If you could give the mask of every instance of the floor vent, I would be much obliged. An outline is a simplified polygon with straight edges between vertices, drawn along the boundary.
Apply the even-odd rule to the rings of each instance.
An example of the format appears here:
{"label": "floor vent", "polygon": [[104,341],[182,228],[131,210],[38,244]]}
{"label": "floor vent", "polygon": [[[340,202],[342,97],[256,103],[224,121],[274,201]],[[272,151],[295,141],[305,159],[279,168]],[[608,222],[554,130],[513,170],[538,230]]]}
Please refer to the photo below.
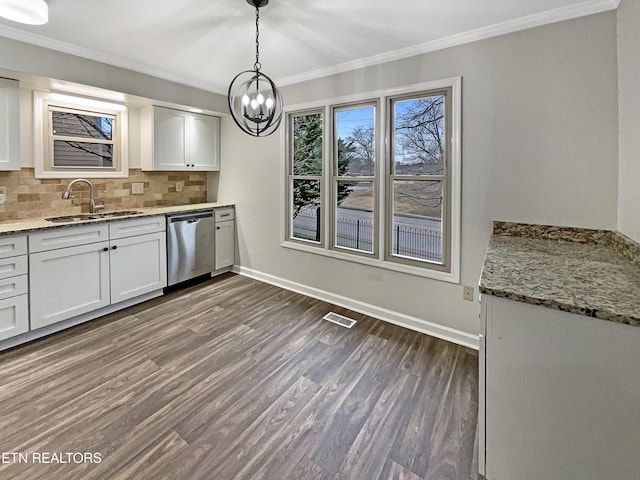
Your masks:
{"label": "floor vent", "polygon": [[333,312],[331,312],[323,317],[323,319],[339,325],[348,328],[350,328],[357,323],[357,321]]}

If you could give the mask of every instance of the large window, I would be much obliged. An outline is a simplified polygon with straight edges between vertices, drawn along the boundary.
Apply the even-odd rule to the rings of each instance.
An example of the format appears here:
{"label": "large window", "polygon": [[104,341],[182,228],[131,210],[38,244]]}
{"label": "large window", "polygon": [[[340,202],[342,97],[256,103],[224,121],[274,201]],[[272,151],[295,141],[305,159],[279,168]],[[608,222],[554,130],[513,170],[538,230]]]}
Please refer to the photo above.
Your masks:
{"label": "large window", "polygon": [[377,216],[376,197],[377,170],[376,165],[376,104],[360,104],[349,106],[334,107],[333,123],[334,141],[333,148],[332,209],[333,247],[358,252],[374,254],[376,250],[376,220]]}
{"label": "large window", "polygon": [[390,269],[455,282],[459,282],[460,214],[460,78],[455,78],[388,92],[378,92],[290,108],[287,117],[287,218],[284,246]]}
{"label": "large window", "polygon": [[450,243],[446,241],[449,182],[450,176],[448,172],[450,148],[447,141],[450,130],[450,89],[440,92],[431,92],[390,99],[390,144],[389,207],[388,249],[387,256],[411,264],[422,262],[443,266],[447,264]]}
{"label": "large window", "polygon": [[289,237],[298,241],[308,242],[320,244],[322,238],[321,213],[323,162],[323,112],[308,112],[289,116],[290,139],[289,150],[288,181],[289,200],[288,198]]}
{"label": "large window", "polygon": [[36,92],[34,98],[35,103],[34,130],[41,133],[35,136],[35,172],[37,178],[62,178],[85,177],[95,178],[116,177],[124,177],[128,176],[127,159],[127,112],[125,106],[86,98]]}

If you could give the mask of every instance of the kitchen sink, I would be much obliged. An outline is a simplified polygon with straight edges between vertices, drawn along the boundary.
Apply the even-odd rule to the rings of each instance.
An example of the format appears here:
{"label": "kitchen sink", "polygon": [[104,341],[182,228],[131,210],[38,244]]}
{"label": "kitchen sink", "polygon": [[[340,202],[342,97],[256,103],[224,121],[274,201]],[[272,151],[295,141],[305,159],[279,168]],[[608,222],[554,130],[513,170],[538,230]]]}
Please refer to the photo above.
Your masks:
{"label": "kitchen sink", "polygon": [[54,223],[79,222],[83,221],[92,220],[111,218],[115,218],[125,216],[136,215],[142,213],[138,211],[116,211],[114,212],[108,212],[88,214],[83,214],[62,216],[45,218],[45,220]]}

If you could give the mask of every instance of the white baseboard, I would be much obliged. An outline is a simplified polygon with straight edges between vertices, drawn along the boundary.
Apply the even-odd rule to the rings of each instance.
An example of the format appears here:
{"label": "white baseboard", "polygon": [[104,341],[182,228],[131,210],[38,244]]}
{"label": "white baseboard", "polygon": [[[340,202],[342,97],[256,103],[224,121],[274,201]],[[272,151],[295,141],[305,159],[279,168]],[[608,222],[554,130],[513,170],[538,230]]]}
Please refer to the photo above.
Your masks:
{"label": "white baseboard", "polygon": [[232,271],[241,275],[251,278],[336,305],[400,326],[445,340],[477,350],[479,349],[479,337],[468,333],[421,319],[393,311],[312,287],[244,267],[235,265]]}

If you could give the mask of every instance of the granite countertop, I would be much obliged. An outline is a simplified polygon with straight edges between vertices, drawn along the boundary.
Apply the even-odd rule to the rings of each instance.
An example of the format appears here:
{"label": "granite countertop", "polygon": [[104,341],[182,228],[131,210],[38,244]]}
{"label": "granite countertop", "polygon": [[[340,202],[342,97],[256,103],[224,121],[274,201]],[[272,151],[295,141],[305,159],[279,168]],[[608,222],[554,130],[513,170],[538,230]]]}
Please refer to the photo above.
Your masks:
{"label": "granite countertop", "polygon": [[[44,218],[38,219],[23,220],[12,222],[0,222],[0,235],[6,235],[26,233],[48,229],[78,226],[89,224],[112,222],[157,215],[164,215],[168,214],[193,212],[217,208],[234,206],[233,204],[225,203],[202,203],[198,204],[194,204],[175,206],[144,208],[134,208],[129,210],[140,212],[139,214],[89,220],[69,222],[52,222],[44,220]],[[100,210],[98,213],[109,213],[109,211]],[[55,214],[51,216],[59,216]]]}
{"label": "granite countertop", "polygon": [[640,245],[627,237],[613,231],[554,227],[500,222],[494,222],[494,232],[489,245],[480,282],[480,293],[635,326],[640,326]]}

